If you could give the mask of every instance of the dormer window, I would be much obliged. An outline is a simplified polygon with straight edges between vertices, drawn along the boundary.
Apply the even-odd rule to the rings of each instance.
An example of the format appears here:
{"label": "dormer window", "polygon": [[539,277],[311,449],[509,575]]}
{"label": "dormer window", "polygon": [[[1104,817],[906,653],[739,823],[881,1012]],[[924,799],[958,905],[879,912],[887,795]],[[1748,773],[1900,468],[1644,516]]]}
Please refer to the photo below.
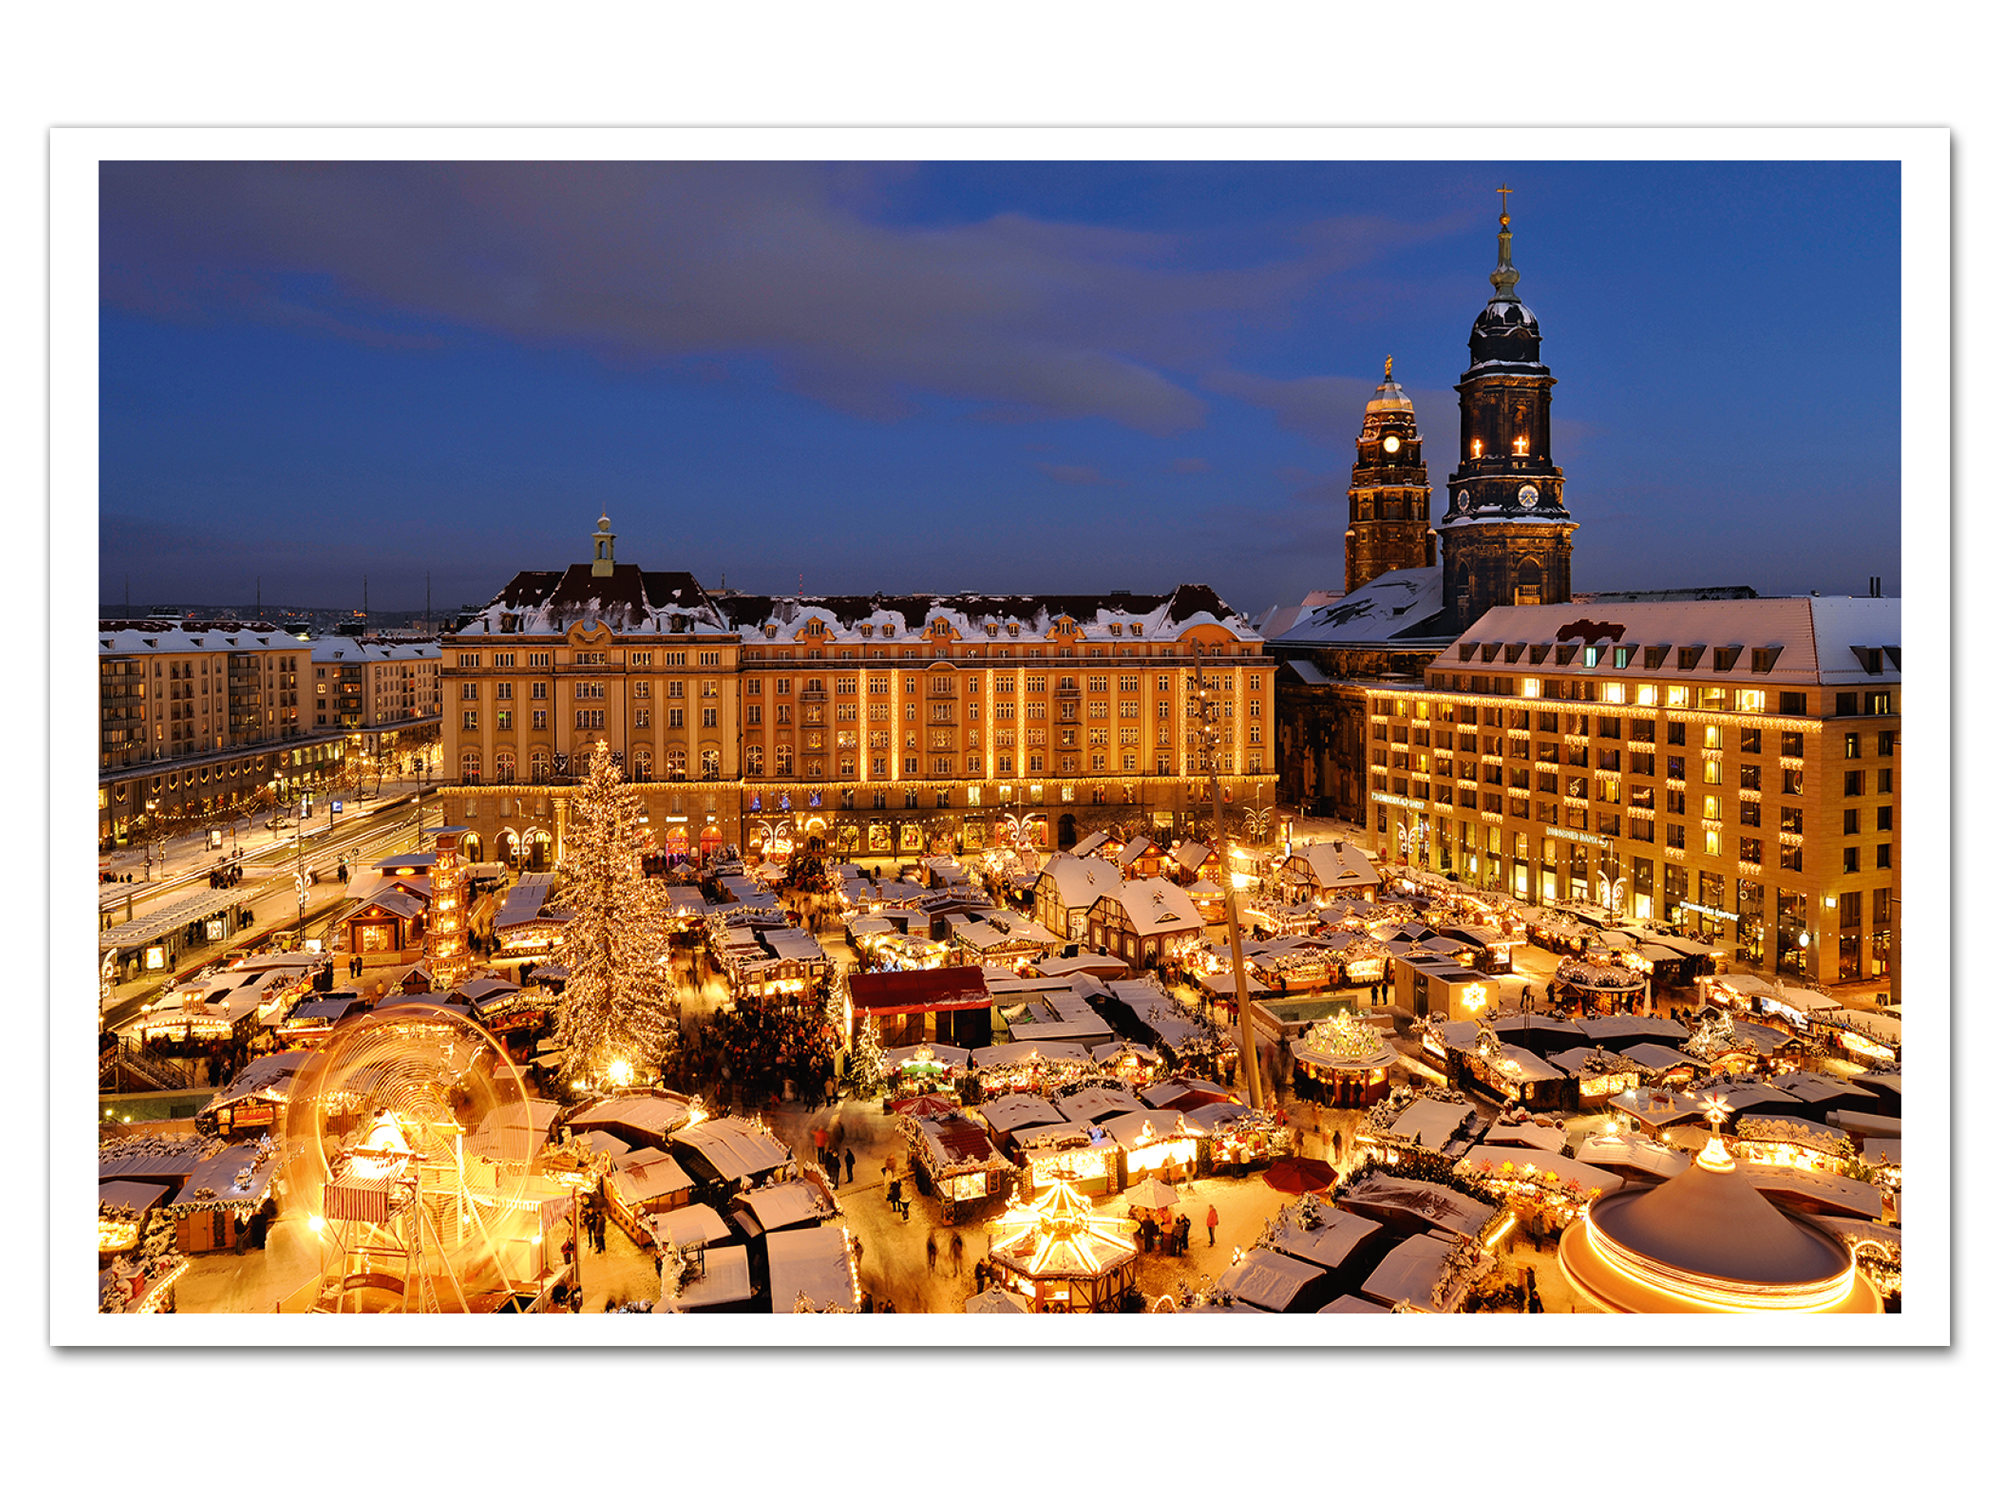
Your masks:
{"label": "dormer window", "polygon": [[775,638],[778,629],[774,623],[767,623],[764,627],[764,633],[767,639]]}

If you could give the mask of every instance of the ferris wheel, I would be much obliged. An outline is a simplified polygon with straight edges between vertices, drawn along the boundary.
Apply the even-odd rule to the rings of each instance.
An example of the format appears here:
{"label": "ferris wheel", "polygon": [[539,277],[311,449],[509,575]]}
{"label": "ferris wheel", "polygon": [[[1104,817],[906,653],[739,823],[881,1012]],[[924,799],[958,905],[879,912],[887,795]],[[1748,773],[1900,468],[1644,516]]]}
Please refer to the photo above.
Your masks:
{"label": "ferris wheel", "polygon": [[488,1291],[514,1292],[511,1272],[529,1203],[530,1164],[537,1146],[522,1076],[496,1039],[468,1019],[436,1004],[402,1003],[344,1023],[297,1076],[286,1111],[287,1196],[302,1205],[326,1252],[318,1311],[472,1311],[472,1298]]}

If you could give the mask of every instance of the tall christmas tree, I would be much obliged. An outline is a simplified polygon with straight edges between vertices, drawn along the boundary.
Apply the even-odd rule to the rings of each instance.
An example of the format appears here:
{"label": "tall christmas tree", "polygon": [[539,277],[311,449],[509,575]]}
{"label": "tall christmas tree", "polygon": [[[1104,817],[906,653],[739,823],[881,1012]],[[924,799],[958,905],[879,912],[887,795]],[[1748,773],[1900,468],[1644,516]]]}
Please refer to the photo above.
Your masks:
{"label": "tall christmas tree", "polygon": [[569,1083],[616,1083],[650,1074],[664,1065],[679,1041],[672,1013],[674,989],[666,959],[669,949],[669,910],[660,885],[642,875],[641,804],[602,740],[592,752],[587,776],[570,802],[570,820],[553,899],[573,914],[554,946],[552,957],[569,971],[558,1010],[557,1042],[565,1050],[561,1077]]}

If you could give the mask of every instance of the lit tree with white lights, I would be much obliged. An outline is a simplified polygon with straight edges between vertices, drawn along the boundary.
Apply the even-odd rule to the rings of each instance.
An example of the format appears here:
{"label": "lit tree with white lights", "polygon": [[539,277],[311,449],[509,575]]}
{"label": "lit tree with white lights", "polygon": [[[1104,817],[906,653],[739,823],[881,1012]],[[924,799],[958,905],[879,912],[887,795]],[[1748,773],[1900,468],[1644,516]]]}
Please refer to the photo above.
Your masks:
{"label": "lit tree with white lights", "polygon": [[601,1085],[631,1082],[662,1067],[679,1043],[672,1010],[675,993],[668,964],[670,911],[661,884],[642,875],[642,805],[602,740],[591,753],[588,774],[569,803],[570,818],[552,902],[574,913],[555,944],[551,957],[568,971],[558,1010],[557,1042],[564,1050],[562,1076],[565,1082]]}

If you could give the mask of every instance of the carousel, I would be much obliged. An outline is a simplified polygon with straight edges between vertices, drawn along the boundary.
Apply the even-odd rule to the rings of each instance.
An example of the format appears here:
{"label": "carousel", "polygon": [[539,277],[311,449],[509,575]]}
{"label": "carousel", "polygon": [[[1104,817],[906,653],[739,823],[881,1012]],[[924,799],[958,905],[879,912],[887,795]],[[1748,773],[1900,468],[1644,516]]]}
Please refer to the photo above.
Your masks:
{"label": "carousel", "polygon": [[1388,1073],[1399,1057],[1380,1030],[1349,1012],[1342,1012],[1313,1023],[1304,1034],[1289,1043],[1295,1065],[1296,1091],[1303,1097],[1342,1109],[1370,1106],[1388,1093]]}
{"label": "carousel", "polygon": [[1128,1291],[1135,1290],[1138,1254],[1125,1229],[1126,1220],[1095,1213],[1090,1202],[1067,1180],[1057,1179],[1029,1205],[1015,1200],[994,1224],[988,1260],[995,1284],[1022,1295],[1034,1312],[1116,1312],[1122,1310]]}
{"label": "carousel", "polygon": [[1711,1138],[1689,1168],[1657,1185],[1620,1191],[1589,1205],[1562,1235],[1558,1256],[1562,1272],[1581,1297],[1604,1311],[1619,1313],[1881,1313],[1882,1296],[1858,1269],[1853,1248],[1825,1229],[1773,1206],[1747,1179],[1718,1132],[1722,1111],[1711,1109]]}

